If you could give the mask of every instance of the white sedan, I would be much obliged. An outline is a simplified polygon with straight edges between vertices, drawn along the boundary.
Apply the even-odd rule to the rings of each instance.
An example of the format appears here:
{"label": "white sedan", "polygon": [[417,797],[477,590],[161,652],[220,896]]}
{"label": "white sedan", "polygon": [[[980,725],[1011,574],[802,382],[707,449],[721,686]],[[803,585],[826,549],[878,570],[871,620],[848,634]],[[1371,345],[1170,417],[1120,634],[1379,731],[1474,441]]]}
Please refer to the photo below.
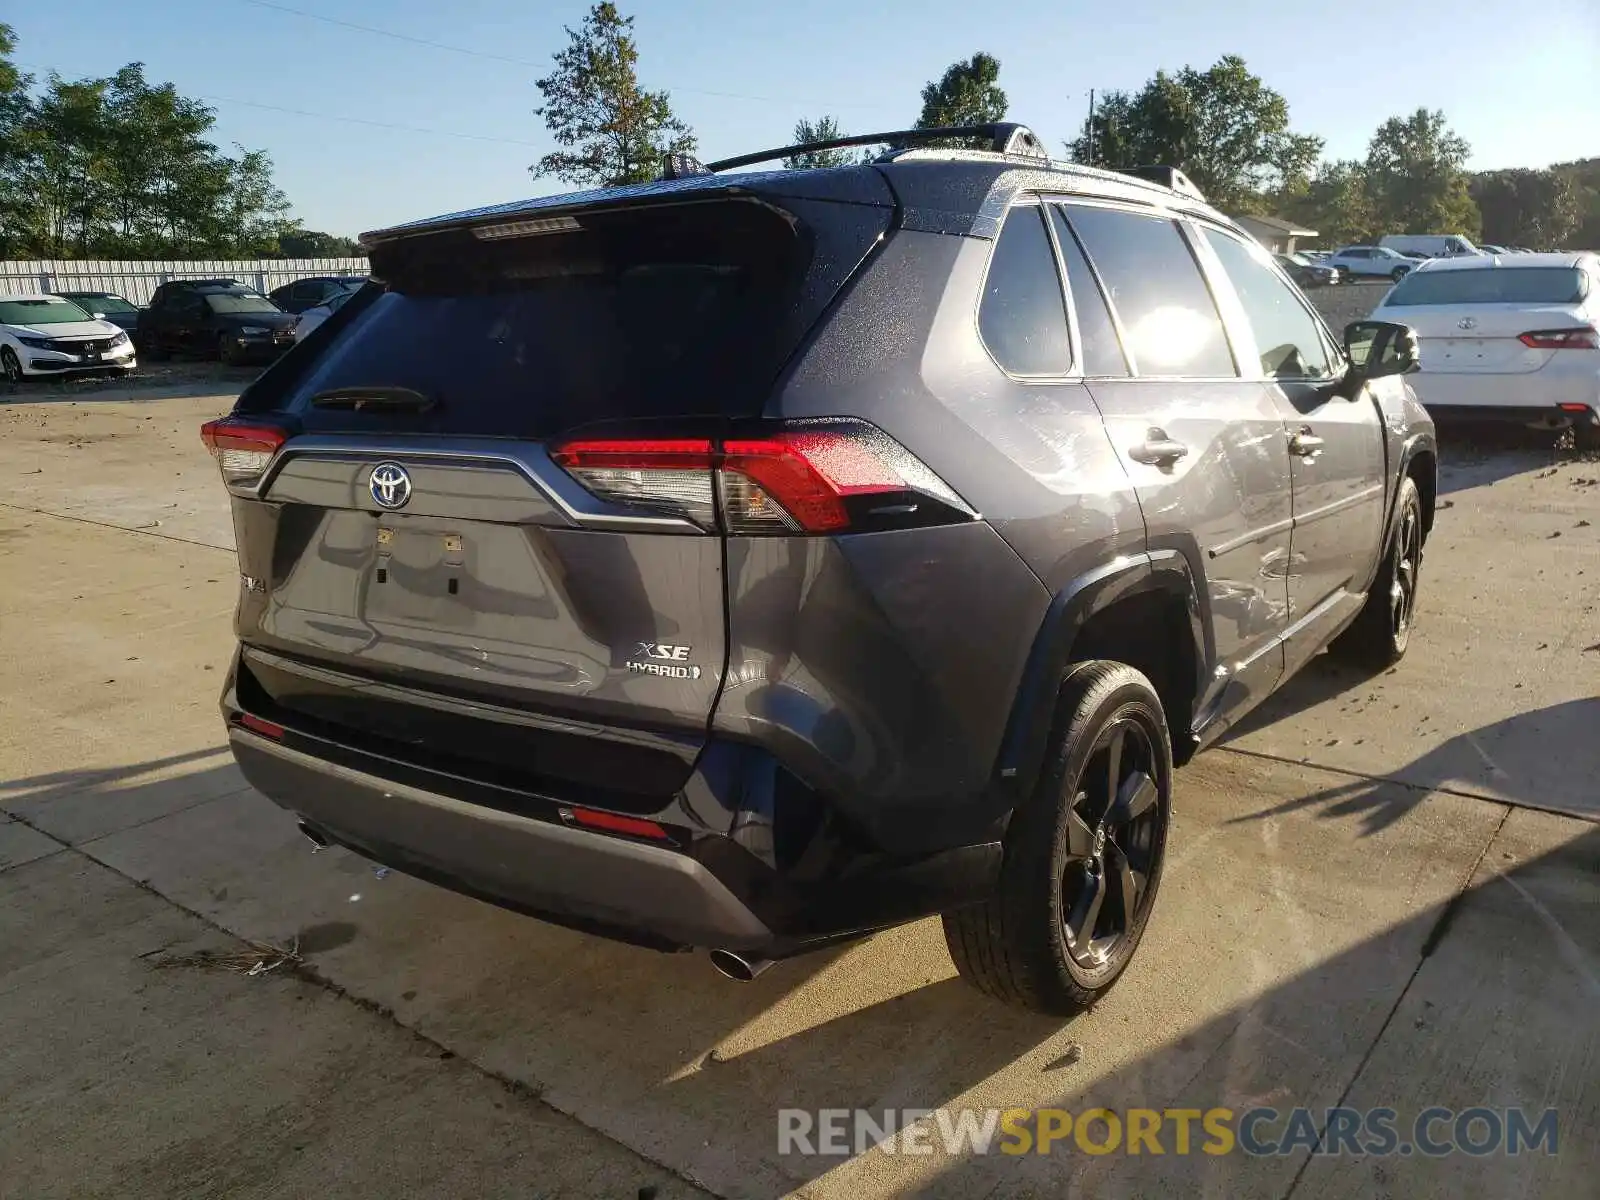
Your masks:
{"label": "white sedan", "polygon": [[1600,255],[1583,252],[1433,259],[1419,264],[1382,299],[1371,318],[1410,326],[1418,335],[1422,369],[1407,380],[1434,416],[1507,421],[1544,428],[1572,428],[1581,440],[1600,441]]}
{"label": "white sedan", "polygon": [[125,373],[136,367],[135,350],[128,334],[109,321],[97,318],[73,302],[58,296],[39,294],[0,294],[0,371],[12,385],[28,377],[89,370],[113,370]]}

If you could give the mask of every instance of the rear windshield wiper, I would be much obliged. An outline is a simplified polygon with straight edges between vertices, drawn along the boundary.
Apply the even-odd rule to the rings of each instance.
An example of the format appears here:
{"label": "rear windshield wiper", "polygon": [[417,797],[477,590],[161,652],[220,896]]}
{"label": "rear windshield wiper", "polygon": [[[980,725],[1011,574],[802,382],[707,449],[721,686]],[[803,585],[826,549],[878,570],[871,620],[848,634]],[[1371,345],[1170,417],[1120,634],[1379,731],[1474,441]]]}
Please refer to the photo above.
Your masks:
{"label": "rear windshield wiper", "polygon": [[428,412],[439,404],[434,398],[413,389],[396,386],[348,386],[329,389],[315,394],[310,401],[312,407],[326,409],[346,409],[355,411]]}

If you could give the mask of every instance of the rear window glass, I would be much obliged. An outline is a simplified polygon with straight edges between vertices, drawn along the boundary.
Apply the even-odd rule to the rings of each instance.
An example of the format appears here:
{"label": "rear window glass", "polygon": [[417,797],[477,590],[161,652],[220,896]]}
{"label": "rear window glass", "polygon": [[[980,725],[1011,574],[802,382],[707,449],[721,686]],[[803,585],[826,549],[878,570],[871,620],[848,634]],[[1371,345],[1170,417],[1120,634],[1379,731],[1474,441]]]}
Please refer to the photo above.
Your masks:
{"label": "rear window glass", "polygon": [[[758,414],[779,372],[802,334],[887,222],[888,209],[824,204],[838,214],[826,255],[813,252],[816,235],[804,224],[755,202],[721,200],[579,215],[548,230],[486,238],[461,230],[410,239],[375,249],[373,267],[385,291],[358,306],[334,338],[320,340],[286,387],[281,406],[301,414],[306,429],[393,429],[538,438],[596,421]],[[340,388],[406,388],[433,401],[427,414],[352,410],[315,397]],[[249,407],[268,407],[265,393]]]}
{"label": "rear window glass", "polygon": [[1413,273],[1396,286],[1384,301],[1385,307],[1500,303],[1511,304],[1575,304],[1584,301],[1587,291],[1584,273],[1575,267],[1484,267]]}

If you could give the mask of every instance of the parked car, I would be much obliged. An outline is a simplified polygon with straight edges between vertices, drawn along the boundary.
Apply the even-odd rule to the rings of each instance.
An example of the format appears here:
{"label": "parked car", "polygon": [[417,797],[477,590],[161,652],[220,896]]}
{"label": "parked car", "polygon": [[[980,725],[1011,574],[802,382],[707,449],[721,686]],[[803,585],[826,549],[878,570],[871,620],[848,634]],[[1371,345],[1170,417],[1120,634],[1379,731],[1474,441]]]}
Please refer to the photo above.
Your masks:
{"label": "parked car", "polygon": [[664,182],[499,206],[368,234],[377,288],[348,300],[332,336],[310,339],[203,429],[233,504],[240,569],[238,649],[220,702],[233,752],[250,783],[299,817],[307,836],[556,922],[661,949],[709,948],[723,973],[748,980],[772,961],[938,912],[958,972],[986,993],[1047,1012],[1074,1012],[1112,987],[1136,949],[1155,901],[1171,837],[1173,771],[1324,648],[1378,671],[1406,653],[1436,483],[1433,425],[1404,385],[1416,344],[1403,326],[1357,322],[1340,342],[1250,235],[1186,187],[1054,167],[1027,129],[998,124],[989,152],[915,149],[924,131],[870,165],[730,176],[675,159]]}
{"label": "parked car", "polygon": [[105,320],[131,335],[136,328],[140,310],[137,305],[116,293],[96,291],[75,291],[54,293],[73,302],[96,318]]}
{"label": "parked car", "polygon": [[1406,323],[1419,334],[1421,371],[1410,380],[1421,401],[1437,416],[1503,421],[1546,428],[1574,427],[1580,440],[1593,443],[1600,423],[1600,275],[1600,257],[1592,253],[1463,258],[1429,262],[1392,289],[1372,314],[1374,319]]}
{"label": "parked car", "polygon": [[271,359],[292,344],[295,318],[279,309],[270,299],[253,289],[232,280],[197,280],[166,283],[157,288],[147,309],[141,314],[136,335],[146,356],[157,361],[176,353],[213,357],[230,364]]}
{"label": "parked car", "polygon": [[308,309],[325,303],[339,293],[360,288],[366,281],[366,277],[352,276],[322,276],[305,278],[272,290],[268,295],[283,311],[298,315]]}
{"label": "parked car", "polygon": [[11,385],[19,384],[25,377],[83,371],[131,372],[137,366],[135,349],[128,335],[107,320],[98,319],[73,302],[59,296],[37,293],[0,294],[0,372]]}
{"label": "parked car", "polygon": [[1378,245],[1404,254],[1413,254],[1419,257],[1432,258],[1480,254],[1479,249],[1468,239],[1462,235],[1414,234],[1388,235],[1380,238]]}
{"label": "parked car", "polygon": [[1327,260],[1327,265],[1337,267],[1346,277],[1386,277],[1397,282],[1418,264],[1418,260],[1406,256],[1394,250],[1382,247],[1362,246],[1349,246],[1341,249]]}
{"label": "parked car", "polygon": [[300,342],[360,291],[359,287],[350,287],[336,292],[326,301],[302,312],[294,328],[294,341]]}
{"label": "parked car", "polygon": [[1337,267],[1317,262],[1305,255],[1297,253],[1289,255],[1278,254],[1273,257],[1295,283],[1303,288],[1332,285],[1340,281],[1340,272]]}

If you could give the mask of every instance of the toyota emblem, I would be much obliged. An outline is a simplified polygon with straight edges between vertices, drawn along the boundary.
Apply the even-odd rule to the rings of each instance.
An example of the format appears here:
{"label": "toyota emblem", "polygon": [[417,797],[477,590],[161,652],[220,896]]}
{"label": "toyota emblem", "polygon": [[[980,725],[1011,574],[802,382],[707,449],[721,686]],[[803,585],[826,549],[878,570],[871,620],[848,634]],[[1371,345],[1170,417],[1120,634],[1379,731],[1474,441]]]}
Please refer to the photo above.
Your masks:
{"label": "toyota emblem", "polygon": [[403,466],[394,462],[381,462],[372,469],[369,484],[370,492],[375,503],[381,508],[388,510],[400,509],[409,501],[412,491],[412,484],[408,473]]}

